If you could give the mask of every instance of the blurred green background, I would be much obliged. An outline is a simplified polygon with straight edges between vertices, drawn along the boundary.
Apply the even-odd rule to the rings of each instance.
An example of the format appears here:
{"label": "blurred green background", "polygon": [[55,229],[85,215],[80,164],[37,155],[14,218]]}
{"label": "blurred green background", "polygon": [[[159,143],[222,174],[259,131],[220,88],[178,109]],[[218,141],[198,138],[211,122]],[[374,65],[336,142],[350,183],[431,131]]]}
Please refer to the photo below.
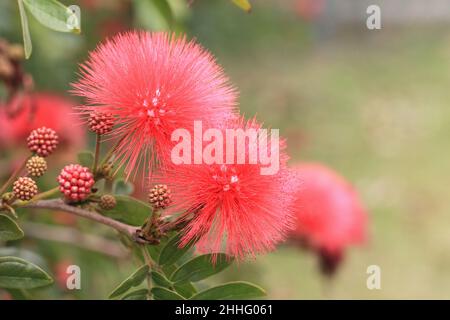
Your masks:
{"label": "blurred green background", "polygon": [[[210,281],[242,279],[252,281],[267,289],[269,299],[345,298],[450,298],[450,187],[450,151],[448,140],[450,133],[450,17],[438,16],[430,20],[426,10],[420,15],[407,16],[416,1],[395,1],[405,7],[401,18],[389,10],[381,30],[367,30],[365,23],[365,1],[349,1],[351,10],[339,9],[337,1],[323,1],[323,6],[316,7],[308,1],[253,1],[253,13],[247,14],[226,0],[195,0],[189,8],[184,1],[171,1],[176,23],[169,24],[150,8],[137,10],[138,2],[95,0],[86,1],[62,1],[66,4],[78,4],[81,8],[82,34],[78,36],[50,31],[30,18],[33,54],[25,64],[26,69],[34,78],[36,90],[55,91],[68,95],[69,84],[76,79],[77,66],[104,36],[132,28],[173,29],[195,38],[214,54],[240,92],[241,112],[248,116],[256,114],[259,120],[281,131],[288,139],[288,150],[294,163],[300,161],[319,161],[337,170],[356,186],[370,214],[370,237],[367,246],[350,249],[340,270],[333,279],[325,279],[319,274],[315,257],[296,248],[283,245],[275,252],[235,266]],[[53,288],[35,292],[36,297],[102,299],[134,269],[131,259],[114,259],[62,244],[25,240],[19,244],[22,249],[32,249],[51,263],[46,266],[54,274],[56,265],[62,261],[79,265],[82,271],[82,290],[75,291]],[[14,42],[21,42],[21,30],[15,1],[2,1],[0,5],[0,35]],[[374,264],[381,267],[381,290],[368,290],[366,286],[366,268]],[[110,234],[110,230],[99,228],[100,233]],[[85,221],[78,221],[80,227],[90,224]],[[429,2],[428,10],[433,10],[433,1]]]}

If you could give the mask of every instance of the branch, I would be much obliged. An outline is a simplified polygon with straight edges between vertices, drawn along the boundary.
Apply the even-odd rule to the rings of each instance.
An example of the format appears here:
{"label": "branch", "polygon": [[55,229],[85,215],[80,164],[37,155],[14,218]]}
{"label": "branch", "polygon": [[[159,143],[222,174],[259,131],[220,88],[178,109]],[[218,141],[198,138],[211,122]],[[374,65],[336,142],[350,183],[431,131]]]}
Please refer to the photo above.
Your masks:
{"label": "branch", "polygon": [[115,242],[95,235],[83,233],[73,228],[60,226],[53,226],[41,223],[25,222],[21,224],[27,236],[41,240],[52,241],[69,244],[77,247],[110,256],[116,258],[121,259],[125,258],[128,254],[127,250],[126,250]]}
{"label": "branch", "polygon": [[139,237],[140,229],[139,227],[132,226],[115,220],[97,213],[73,206],[67,204],[59,199],[54,199],[50,200],[42,200],[35,202],[31,202],[23,206],[23,207],[39,209],[47,209],[64,211],[68,213],[72,214],[97,222],[108,226],[130,237],[134,241],[140,244],[145,244],[149,242],[145,241],[146,240]]}

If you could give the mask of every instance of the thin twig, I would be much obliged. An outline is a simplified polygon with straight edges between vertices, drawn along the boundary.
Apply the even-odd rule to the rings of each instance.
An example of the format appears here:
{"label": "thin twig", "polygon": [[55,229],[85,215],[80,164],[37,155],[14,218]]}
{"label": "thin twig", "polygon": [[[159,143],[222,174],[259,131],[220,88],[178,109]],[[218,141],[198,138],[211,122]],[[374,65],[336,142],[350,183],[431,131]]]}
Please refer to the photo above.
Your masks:
{"label": "thin twig", "polygon": [[[148,252],[146,247],[144,246],[143,245],[142,250],[145,262],[149,267],[151,271],[151,269],[153,269],[154,264],[151,257],[150,258],[149,252]],[[152,287],[152,282],[151,275],[149,272],[146,277],[147,284],[148,290],[147,299],[150,299],[151,297],[150,291]]]}
{"label": "thin twig", "polygon": [[78,207],[72,206],[66,203],[59,199],[53,199],[51,200],[42,200],[35,202],[30,203],[24,206],[29,208],[42,209],[58,210],[73,214],[108,226],[130,237],[134,241],[141,244],[145,244],[148,242],[143,239],[139,237],[140,229],[139,227],[132,226],[115,220],[95,212],[86,210]]}
{"label": "thin twig", "polygon": [[71,227],[57,226],[52,226],[47,224],[30,222],[23,222],[21,224],[27,236],[41,240],[52,241],[69,244],[80,248],[85,249],[115,258],[122,259],[128,256],[128,251],[114,241],[110,240],[91,234],[83,233]]}
{"label": "thin twig", "polygon": [[16,169],[5,183],[0,189],[0,195],[4,193],[6,191],[10,184],[14,182],[14,181],[23,169],[25,166],[29,158],[28,156],[20,165],[20,166],[16,168]]}
{"label": "thin twig", "polygon": [[97,165],[98,165],[100,150],[101,140],[101,136],[102,135],[98,134],[96,136],[96,143],[95,147],[94,162],[93,164],[92,171],[95,175],[97,171]]}

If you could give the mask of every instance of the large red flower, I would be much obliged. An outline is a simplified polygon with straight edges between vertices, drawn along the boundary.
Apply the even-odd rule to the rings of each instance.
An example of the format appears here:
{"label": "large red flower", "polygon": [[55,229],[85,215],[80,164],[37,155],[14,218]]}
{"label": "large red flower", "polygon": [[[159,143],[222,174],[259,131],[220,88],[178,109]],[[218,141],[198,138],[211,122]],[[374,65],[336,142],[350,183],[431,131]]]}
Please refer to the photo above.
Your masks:
{"label": "large red flower", "polygon": [[[173,205],[167,213],[185,211],[178,220],[187,223],[182,232],[182,246],[192,241],[196,241],[198,251],[215,253],[221,251],[240,259],[248,255],[254,256],[274,249],[276,244],[284,239],[287,232],[293,227],[291,213],[296,180],[285,167],[288,158],[285,152],[285,141],[281,140],[278,145],[268,145],[270,152],[277,146],[280,153],[279,162],[280,167],[279,171],[272,175],[261,175],[261,169],[262,165],[259,160],[254,164],[245,163],[239,164],[207,164],[175,165],[164,172],[162,176],[163,181],[168,184],[172,191]],[[227,123],[227,129],[236,128],[261,128],[254,120],[245,123],[241,118],[232,122],[231,127]],[[245,148],[236,152],[244,152],[247,159],[249,155],[249,145],[256,142],[247,140]]]}
{"label": "large red flower", "polygon": [[366,237],[367,214],[361,203],[358,195],[351,185],[342,177],[330,169],[320,164],[302,164],[295,166],[294,170],[298,175],[302,185],[297,190],[295,215],[297,219],[297,226],[291,237],[302,241],[306,241],[309,246],[320,253],[325,263],[329,263],[329,268],[335,268],[334,264],[338,264],[341,257],[345,250],[349,246],[363,243]]}
{"label": "large red flower", "polygon": [[187,41],[186,38],[164,33],[132,32],[118,35],[101,45],[91,53],[87,62],[82,66],[81,79],[74,86],[74,93],[87,98],[87,105],[80,108],[83,113],[88,113],[94,110],[112,113],[116,118],[117,128],[111,133],[116,137],[123,138],[118,148],[117,154],[121,160],[121,164],[125,164],[128,176],[143,163],[152,165],[156,162],[164,163],[173,145],[171,135],[174,130],[180,128],[191,129],[195,120],[201,120],[204,124],[213,126],[229,116],[234,111],[237,95],[220,66],[216,64],[213,56],[193,41]]}

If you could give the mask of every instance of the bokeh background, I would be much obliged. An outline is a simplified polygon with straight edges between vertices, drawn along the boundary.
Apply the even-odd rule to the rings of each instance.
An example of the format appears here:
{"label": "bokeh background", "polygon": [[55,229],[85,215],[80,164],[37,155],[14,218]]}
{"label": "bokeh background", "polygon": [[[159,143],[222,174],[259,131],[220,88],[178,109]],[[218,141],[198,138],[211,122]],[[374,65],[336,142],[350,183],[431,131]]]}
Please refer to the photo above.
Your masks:
{"label": "bokeh background", "polygon": [[[146,0],[86,0],[61,2],[80,5],[81,11],[82,35],[58,33],[47,29],[30,18],[33,53],[24,66],[34,79],[35,91],[50,91],[69,96],[70,83],[76,79],[78,66],[99,41],[118,32],[135,28],[155,30],[170,29],[194,37],[214,54],[240,92],[241,111],[248,116],[254,115],[287,137],[291,162],[318,161],[334,168],[355,185],[370,215],[369,240],[366,245],[348,250],[341,268],[333,278],[323,277],[318,270],[316,257],[293,246],[283,245],[275,252],[238,265],[209,281],[249,279],[267,289],[268,298],[281,299],[340,298],[450,298],[450,187],[450,150],[448,141],[450,134],[450,1],[440,0],[322,0],[253,0],[253,11],[248,15],[227,0],[195,0],[188,6],[184,0],[169,0],[175,19],[170,22]],[[118,249],[116,257],[81,249],[72,245],[26,238],[15,246],[4,250],[20,250],[19,254],[38,262],[58,277],[66,264],[78,264],[82,271],[82,291],[66,291],[62,285],[33,292],[34,297],[66,299],[102,299],[134,269],[133,262]],[[21,42],[20,23],[16,1],[0,1],[0,36],[12,42]],[[92,228],[89,222],[71,219],[62,214],[28,218],[32,221],[58,223],[80,230]],[[382,30],[368,30],[366,26],[366,7],[371,4],[379,4],[382,11]],[[381,290],[368,290],[366,268],[374,264],[380,266],[382,274]],[[16,156],[5,148],[1,151],[2,179],[8,170],[7,164]],[[109,229],[95,228],[101,234],[110,235]],[[41,256],[29,253],[31,248]]]}

